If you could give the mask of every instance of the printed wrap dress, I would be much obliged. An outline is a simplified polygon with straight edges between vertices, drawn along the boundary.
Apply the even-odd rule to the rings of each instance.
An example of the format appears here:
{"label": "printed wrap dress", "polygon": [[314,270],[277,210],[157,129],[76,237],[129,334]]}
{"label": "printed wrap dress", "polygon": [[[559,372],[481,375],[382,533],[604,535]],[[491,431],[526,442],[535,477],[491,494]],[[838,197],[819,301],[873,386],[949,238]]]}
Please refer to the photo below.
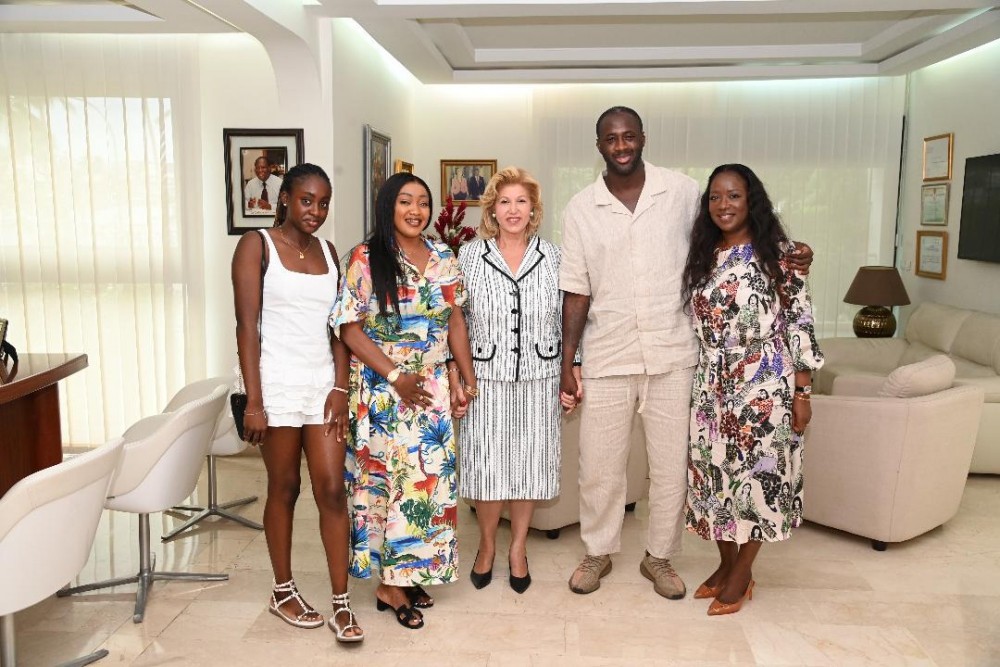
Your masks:
{"label": "printed wrap dress", "polygon": [[[784,302],[765,273],[750,243],[717,252],[715,269],[704,286],[691,297],[692,322],[701,347],[692,390],[691,435],[685,520],[688,528],[705,539],[745,543],[750,540],[773,541],[786,540],[802,520],[802,439],[791,430],[795,371],[818,370],[824,362],[815,339],[811,302],[805,281],[782,261]],[[782,249],[789,252],[795,248],[790,243]]]}
{"label": "printed wrap dress", "polygon": [[399,314],[380,315],[372,284],[367,245],[360,245],[351,253],[339,298],[329,319],[334,330],[347,323],[360,322],[364,331],[403,371],[420,374],[432,398],[431,405],[418,409],[404,406],[388,381],[352,355],[349,394],[351,441],[347,449],[345,471],[352,522],[350,574],[358,578],[370,578],[374,570],[386,584],[399,586],[444,584],[455,580],[458,566],[456,546],[457,500],[456,451],[446,365],[448,322],[453,308],[463,306],[466,296],[458,261],[447,246],[425,240],[431,254],[423,275],[400,254],[406,280],[399,288]]}

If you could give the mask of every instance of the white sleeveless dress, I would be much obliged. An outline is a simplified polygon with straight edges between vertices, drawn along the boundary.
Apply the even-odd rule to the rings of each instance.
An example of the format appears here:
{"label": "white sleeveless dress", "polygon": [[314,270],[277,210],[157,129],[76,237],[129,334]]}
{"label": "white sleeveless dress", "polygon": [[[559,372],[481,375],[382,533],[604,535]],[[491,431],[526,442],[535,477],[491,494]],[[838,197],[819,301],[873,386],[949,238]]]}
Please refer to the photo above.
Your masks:
{"label": "white sleeveless dress", "polygon": [[274,243],[266,231],[260,230],[269,248],[269,262],[264,276],[261,327],[262,334],[260,368],[263,400],[270,427],[296,427],[323,423],[325,401],[334,384],[334,368],[327,321],[338,292],[339,269],[332,259],[327,241],[318,238],[328,269],[326,274],[312,275],[288,270],[282,263]]}

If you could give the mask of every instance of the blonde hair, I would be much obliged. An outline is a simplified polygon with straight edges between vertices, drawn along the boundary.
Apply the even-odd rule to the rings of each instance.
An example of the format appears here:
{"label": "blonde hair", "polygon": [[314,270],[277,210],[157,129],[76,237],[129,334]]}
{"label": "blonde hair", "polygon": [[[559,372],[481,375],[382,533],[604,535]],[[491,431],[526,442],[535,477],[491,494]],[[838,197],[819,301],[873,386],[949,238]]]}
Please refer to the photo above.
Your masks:
{"label": "blonde hair", "polygon": [[499,225],[494,217],[496,201],[498,197],[498,191],[507,186],[514,185],[521,185],[527,190],[531,205],[531,214],[526,231],[528,237],[535,236],[543,218],[543,207],[541,199],[541,191],[539,182],[525,170],[515,166],[510,166],[496,172],[489,181],[480,200],[480,204],[482,212],[480,224],[477,229],[478,236],[483,239],[495,238],[499,232]]}

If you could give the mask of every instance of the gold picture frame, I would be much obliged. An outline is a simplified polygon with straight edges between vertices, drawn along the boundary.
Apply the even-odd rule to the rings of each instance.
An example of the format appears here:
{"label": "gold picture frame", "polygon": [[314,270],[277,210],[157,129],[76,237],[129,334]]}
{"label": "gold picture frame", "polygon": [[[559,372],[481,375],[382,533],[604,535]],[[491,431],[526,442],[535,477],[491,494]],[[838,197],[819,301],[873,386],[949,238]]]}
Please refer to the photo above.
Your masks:
{"label": "gold picture frame", "polygon": [[916,268],[915,272],[917,276],[942,280],[946,280],[948,245],[948,233],[944,231],[922,231],[917,231],[916,244]]}
{"label": "gold picture frame", "polygon": [[954,133],[947,133],[924,138],[923,143],[923,169],[923,182],[950,181],[952,177],[952,172],[954,137]]}
{"label": "gold picture frame", "polygon": [[948,211],[950,199],[950,184],[946,183],[923,185],[921,189],[921,213],[920,224],[927,226],[946,226],[948,222]]}
{"label": "gold picture frame", "polygon": [[445,202],[450,195],[455,203],[463,201],[469,206],[479,206],[479,200],[485,190],[485,186],[497,171],[497,159],[459,160],[455,159],[449,160],[441,159],[441,204]]}
{"label": "gold picture frame", "polygon": [[393,173],[407,173],[412,174],[414,171],[414,167],[413,163],[406,162],[400,159],[396,159],[394,162]]}

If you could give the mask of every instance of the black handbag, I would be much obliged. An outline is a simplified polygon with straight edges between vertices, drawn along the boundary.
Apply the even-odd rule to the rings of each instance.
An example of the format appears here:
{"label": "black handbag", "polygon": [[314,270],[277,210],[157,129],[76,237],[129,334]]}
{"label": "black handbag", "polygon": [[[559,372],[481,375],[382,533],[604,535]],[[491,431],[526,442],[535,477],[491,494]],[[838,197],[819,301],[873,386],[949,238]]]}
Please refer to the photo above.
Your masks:
{"label": "black handbag", "polygon": [[236,430],[240,439],[244,441],[244,419],[246,407],[248,402],[248,398],[245,392],[235,392],[230,395],[230,400],[231,408],[235,424]]}
{"label": "black handbag", "polygon": [[[246,408],[248,403],[248,398],[242,376],[242,371],[240,370],[237,380],[237,385],[243,391],[234,391],[230,396],[230,405],[238,436],[241,440],[245,440],[244,434],[245,430],[244,420]],[[266,249],[265,241],[262,237],[260,282],[261,288],[259,318],[258,326],[259,342],[262,342],[262,321],[263,299],[263,284],[266,267],[265,255]]]}

